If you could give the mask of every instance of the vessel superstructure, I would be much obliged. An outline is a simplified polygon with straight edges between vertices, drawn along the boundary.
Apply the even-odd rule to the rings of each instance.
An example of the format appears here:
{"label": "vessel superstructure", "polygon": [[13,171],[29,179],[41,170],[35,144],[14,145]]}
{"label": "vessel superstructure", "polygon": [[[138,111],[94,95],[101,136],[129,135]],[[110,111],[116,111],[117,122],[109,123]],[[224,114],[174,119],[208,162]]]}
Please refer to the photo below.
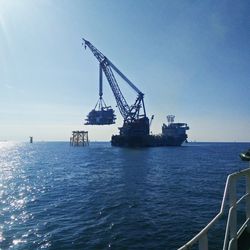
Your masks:
{"label": "vessel superstructure", "polygon": [[166,142],[167,146],[179,146],[185,141],[187,142],[188,135],[187,137],[186,131],[190,129],[189,128],[186,123],[175,123],[174,120],[175,116],[173,115],[169,115],[167,116],[168,124],[167,126],[165,123],[162,125],[162,134],[163,138]]}

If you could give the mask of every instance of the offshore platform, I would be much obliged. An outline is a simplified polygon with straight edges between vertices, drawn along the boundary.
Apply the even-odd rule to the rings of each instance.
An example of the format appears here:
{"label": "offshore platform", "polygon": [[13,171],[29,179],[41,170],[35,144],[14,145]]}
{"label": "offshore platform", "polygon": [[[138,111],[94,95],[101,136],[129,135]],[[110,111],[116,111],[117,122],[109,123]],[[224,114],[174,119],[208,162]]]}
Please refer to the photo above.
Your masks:
{"label": "offshore platform", "polygon": [[[86,50],[87,46],[99,62],[99,98],[94,108],[87,116],[85,125],[106,125],[115,124],[116,116],[111,106],[107,106],[103,98],[103,71],[115,98],[119,111],[123,118],[123,126],[119,128],[119,135],[113,135],[111,138],[111,142],[112,146],[129,147],[143,147],[166,146],[180,146],[183,142],[187,140],[187,136],[186,132],[189,128],[186,123],[174,123],[174,115],[167,116],[168,121],[168,125],[163,124],[162,129],[162,133],[159,135],[150,135],[150,126],[154,116],[152,116],[150,121],[146,114],[146,110],[144,102],[144,94],[103,54],[87,40],[83,39],[83,44]],[[137,96],[133,104],[129,105],[121,91],[113,72],[114,71],[136,92]]]}

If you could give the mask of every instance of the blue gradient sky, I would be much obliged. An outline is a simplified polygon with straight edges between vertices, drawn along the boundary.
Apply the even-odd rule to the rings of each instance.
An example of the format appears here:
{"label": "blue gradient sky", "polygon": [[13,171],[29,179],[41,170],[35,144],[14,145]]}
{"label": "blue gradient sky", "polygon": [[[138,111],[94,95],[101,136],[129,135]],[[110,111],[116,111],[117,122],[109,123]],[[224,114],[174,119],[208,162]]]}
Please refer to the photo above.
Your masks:
{"label": "blue gradient sky", "polygon": [[[110,59],[145,95],[145,102],[148,116],[156,115],[151,128],[154,133],[159,133],[167,114],[176,114],[176,121],[190,124],[189,139],[199,141],[250,141],[250,1],[228,1],[208,1],[188,0],[184,1],[152,0],[103,0],[0,0],[0,140],[28,140],[28,135],[33,135],[35,140],[68,140],[72,130],[81,129],[89,130],[90,140],[110,140],[111,135],[118,133],[117,127],[122,125],[122,119],[117,109],[117,124],[111,126],[91,127],[82,125],[86,115],[94,106],[98,98],[98,63],[90,51],[83,48],[81,44],[82,36],[90,41]],[[107,104],[115,107],[115,100],[105,80],[104,97]],[[121,80],[120,85],[129,103],[133,103],[136,96]]]}

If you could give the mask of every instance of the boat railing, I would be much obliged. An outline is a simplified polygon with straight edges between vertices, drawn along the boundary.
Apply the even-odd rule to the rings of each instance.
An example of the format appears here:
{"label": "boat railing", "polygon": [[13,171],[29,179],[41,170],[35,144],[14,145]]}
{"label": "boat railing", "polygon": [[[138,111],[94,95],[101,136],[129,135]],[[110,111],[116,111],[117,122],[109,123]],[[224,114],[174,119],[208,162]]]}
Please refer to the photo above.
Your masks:
{"label": "boat railing", "polygon": [[[227,225],[226,223],[225,235],[224,239],[223,250],[238,250],[238,245],[237,240],[244,231],[245,229],[249,230],[250,226],[250,172],[250,168],[246,169],[232,174],[230,174],[227,178],[222,202],[220,210],[218,214],[209,222],[207,226],[203,229],[192,239],[184,245],[177,250],[190,250],[193,246],[198,245],[198,250],[209,250],[208,232],[218,221],[226,212],[228,212]],[[244,222],[241,226],[239,230],[236,229],[238,228],[237,221],[237,208],[245,199],[245,212],[246,218]],[[245,191],[243,195],[237,200],[237,183],[245,177]],[[226,211],[227,198],[229,202],[228,208]]]}

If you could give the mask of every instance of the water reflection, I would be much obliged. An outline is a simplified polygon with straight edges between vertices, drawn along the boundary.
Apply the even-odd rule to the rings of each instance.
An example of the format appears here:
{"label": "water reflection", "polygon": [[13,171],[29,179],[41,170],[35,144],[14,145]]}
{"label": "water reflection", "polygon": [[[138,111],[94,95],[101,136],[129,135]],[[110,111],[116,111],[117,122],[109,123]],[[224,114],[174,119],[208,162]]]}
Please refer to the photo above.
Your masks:
{"label": "water reflection", "polygon": [[[75,148],[69,147],[68,143],[36,143],[32,144],[16,144],[0,146],[0,220],[0,249],[38,249],[42,248],[57,249],[105,249],[109,248],[118,249],[122,246],[127,249],[166,249],[166,241],[172,250],[179,246],[178,240],[183,239],[183,230],[188,238],[193,235],[193,218],[202,217],[198,210],[194,210],[196,201],[198,209],[202,204],[206,204],[206,200],[197,195],[197,189],[204,189],[208,195],[214,198],[223,173],[227,171],[233,171],[232,165],[224,165],[222,169],[214,168],[211,162],[207,160],[210,147],[204,149],[205,167],[199,161],[199,168],[195,164],[203,151],[197,147],[136,149],[132,150],[95,145],[97,147]],[[205,185],[201,180],[209,178],[214,180],[214,185]],[[213,208],[207,216],[211,216],[217,210]],[[187,207],[196,212],[187,212]],[[208,223],[205,217],[205,222],[199,219],[200,223]],[[221,175],[214,175],[215,171]],[[232,158],[227,161],[231,164]]]}
{"label": "water reflection", "polygon": [[43,189],[42,181],[38,182],[36,177],[32,171],[36,163],[35,154],[36,156],[36,150],[35,146],[29,147],[31,146],[24,143],[4,142],[0,142],[0,197],[2,201],[0,205],[0,225],[1,223],[0,232],[0,243],[3,248],[16,248],[24,249],[28,241],[35,242],[39,242],[43,244],[43,248],[47,248],[48,242],[44,239],[42,235],[37,232],[37,226],[34,222],[34,216],[31,211],[32,204],[35,202],[37,196]]}

